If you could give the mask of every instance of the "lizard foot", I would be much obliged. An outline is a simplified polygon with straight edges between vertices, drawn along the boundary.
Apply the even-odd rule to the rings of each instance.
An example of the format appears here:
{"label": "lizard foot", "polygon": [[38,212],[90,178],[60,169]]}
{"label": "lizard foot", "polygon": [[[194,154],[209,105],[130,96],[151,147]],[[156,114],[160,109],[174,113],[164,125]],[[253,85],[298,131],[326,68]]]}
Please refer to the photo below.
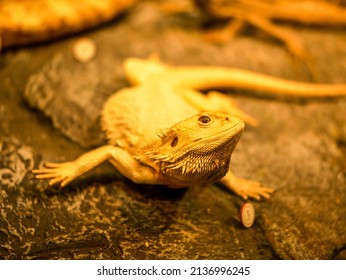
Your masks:
{"label": "lizard foot", "polygon": [[76,176],[76,165],[72,162],[66,162],[64,163],[47,163],[43,166],[46,168],[32,170],[32,173],[36,174],[35,175],[36,179],[50,179],[49,183],[50,187],[56,184],[60,184],[61,188],[65,186],[78,176]]}
{"label": "lizard foot", "polygon": [[225,185],[225,186],[244,199],[252,198],[258,200],[260,200],[262,196],[263,197],[267,199],[269,199],[272,192],[273,194],[274,190],[274,189],[267,187],[262,186],[260,183],[253,181],[241,178],[236,177],[233,175],[229,177],[226,174],[226,177],[220,181]]}

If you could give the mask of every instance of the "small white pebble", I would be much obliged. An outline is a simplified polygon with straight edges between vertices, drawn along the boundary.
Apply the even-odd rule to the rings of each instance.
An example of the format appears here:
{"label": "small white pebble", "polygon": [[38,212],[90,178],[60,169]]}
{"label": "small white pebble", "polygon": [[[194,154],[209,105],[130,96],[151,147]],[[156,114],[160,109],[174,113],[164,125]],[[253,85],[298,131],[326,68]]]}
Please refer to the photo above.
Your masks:
{"label": "small white pebble", "polygon": [[252,204],[247,202],[242,205],[240,209],[240,219],[241,223],[245,228],[249,228],[253,225],[255,217],[255,210]]}
{"label": "small white pebble", "polygon": [[72,54],[75,59],[79,62],[84,63],[86,63],[90,61],[96,56],[97,50],[97,49],[95,41],[90,38],[84,37],[83,37],[74,41],[72,45]]}

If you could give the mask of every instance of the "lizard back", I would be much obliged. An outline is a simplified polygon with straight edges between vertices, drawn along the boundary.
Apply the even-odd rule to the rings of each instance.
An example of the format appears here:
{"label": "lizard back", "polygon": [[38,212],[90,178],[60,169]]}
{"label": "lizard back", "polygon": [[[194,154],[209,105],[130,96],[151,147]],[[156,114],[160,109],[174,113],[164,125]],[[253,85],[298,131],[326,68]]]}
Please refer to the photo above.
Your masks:
{"label": "lizard back", "polygon": [[142,149],[150,146],[160,139],[159,134],[172,126],[176,123],[199,112],[175,92],[176,89],[171,85],[158,81],[154,83],[152,82],[148,85],[143,85],[124,89],[112,95],[105,103],[102,113],[102,127],[110,144],[127,149]]}

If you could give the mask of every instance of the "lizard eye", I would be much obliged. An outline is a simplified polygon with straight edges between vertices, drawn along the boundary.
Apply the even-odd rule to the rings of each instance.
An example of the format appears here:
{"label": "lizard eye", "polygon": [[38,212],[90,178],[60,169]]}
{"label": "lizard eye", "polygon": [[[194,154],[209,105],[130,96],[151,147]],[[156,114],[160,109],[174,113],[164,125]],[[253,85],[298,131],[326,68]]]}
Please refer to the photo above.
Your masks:
{"label": "lizard eye", "polygon": [[208,116],[206,115],[204,115],[200,117],[199,118],[198,120],[200,125],[206,125],[210,123],[211,122],[211,118]]}

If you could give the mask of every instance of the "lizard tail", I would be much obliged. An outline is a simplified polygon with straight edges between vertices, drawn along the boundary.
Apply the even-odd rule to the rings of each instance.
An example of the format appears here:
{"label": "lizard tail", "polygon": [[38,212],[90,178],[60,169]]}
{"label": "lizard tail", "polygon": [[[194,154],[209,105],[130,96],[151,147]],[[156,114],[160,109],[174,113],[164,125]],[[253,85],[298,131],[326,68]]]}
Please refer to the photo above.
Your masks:
{"label": "lizard tail", "polygon": [[284,79],[241,69],[206,66],[207,67],[180,67],[171,69],[171,75],[174,80],[173,82],[177,83],[196,89],[223,88],[233,88],[258,91],[269,93],[266,95],[275,96],[310,97],[331,97],[346,96],[346,84],[319,84],[294,81]]}

